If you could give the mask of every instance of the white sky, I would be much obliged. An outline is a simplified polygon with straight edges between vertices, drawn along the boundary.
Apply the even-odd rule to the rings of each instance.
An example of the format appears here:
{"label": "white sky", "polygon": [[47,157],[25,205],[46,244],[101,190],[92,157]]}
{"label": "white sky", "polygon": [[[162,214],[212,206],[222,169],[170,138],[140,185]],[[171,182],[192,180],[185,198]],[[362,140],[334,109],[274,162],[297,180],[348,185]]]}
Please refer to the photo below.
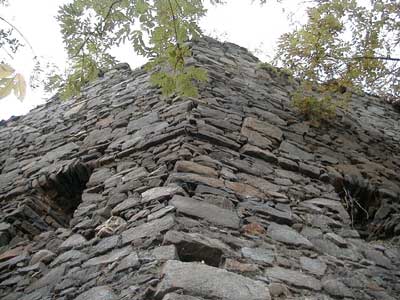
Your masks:
{"label": "white sky", "polygon": [[[213,36],[217,35],[225,40],[238,44],[251,50],[263,60],[272,55],[274,47],[279,36],[283,33],[288,31],[289,27],[286,15],[282,10],[281,6],[272,1],[268,5],[261,6],[249,0],[229,0],[227,4],[218,7],[210,6],[207,16],[201,21],[201,27],[206,34]],[[60,67],[64,66],[66,59],[58,24],[55,18],[59,6],[70,1],[64,0],[12,0],[9,7],[0,7],[0,15],[15,25],[27,38],[33,47],[35,54],[55,63]],[[22,103],[12,95],[0,101],[0,119],[7,119],[13,115],[25,114],[31,109],[40,104],[44,103],[49,96],[39,89],[32,90],[28,89],[26,98]],[[27,80],[33,67],[32,52],[26,47],[16,55],[12,65],[16,70],[24,75]],[[140,66],[146,61],[139,57],[129,47],[121,47],[113,53],[120,61],[129,63],[132,68]],[[5,24],[0,24],[0,28],[4,28]],[[292,0],[289,2],[296,3],[297,1]]]}

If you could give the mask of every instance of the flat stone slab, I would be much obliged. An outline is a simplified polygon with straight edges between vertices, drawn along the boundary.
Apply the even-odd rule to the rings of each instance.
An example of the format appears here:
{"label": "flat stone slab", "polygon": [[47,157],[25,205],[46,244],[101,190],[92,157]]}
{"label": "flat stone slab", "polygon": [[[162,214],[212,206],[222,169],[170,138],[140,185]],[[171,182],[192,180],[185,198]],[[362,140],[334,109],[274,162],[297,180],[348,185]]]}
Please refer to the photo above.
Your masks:
{"label": "flat stone slab", "polygon": [[115,272],[124,271],[130,268],[135,268],[139,266],[140,264],[139,258],[136,252],[131,252],[131,253],[120,261],[118,266]]}
{"label": "flat stone slab", "polygon": [[172,293],[165,295],[163,299],[161,300],[202,300],[205,298],[192,297],[192,296],[176,294],[177,293]]}
{"label": "flat stone slab", "polygon": [[317,291],[320,291],[322,287],[321,282],[313,277],[304,274],[300,272],[279,267],[278,266],[265,270],[265,275],[270,278],[279,280],[284,282],[290,285],[301,288],[305,288]]}
{"label": "flat stone slab", "polygon": [[187,294],[207,298],[226,300],[271,300],[268,288],[262,283],[228,271],[199,263],[185,263],[178,261],[170,260],[165,263],[162,272],[162,279],[157,288],[155,295],[157,299],[162,299],[162,297],[170,292],[181,289]]}
{"label": "flat stone slab", "polygon": [[83,246],[87,241],[82,235],[78,234],[74,234],[71,236],[60,245],[60,248],[63,249],[68,249]]}
{"label": "flat stone slab", "polygon": [[271,152],[270,151],[265,149],[265,150],[249,144],[245,144],[240,150],[240,152],[251,156],[258,157],[268,162],[272,162],[273,163],[277,161],[277,157]]}
{"label": "flat stone slab", "polygon": [[202,165],[191,161],[177,161],[175,165],[175,169],[177,172],[190,173],[195,173],[200,175],[204,175],[208,177],[213,177],[217,178],[218,176],[218,172],[212,168],[207,166]]}
{"label": "flat stone slab", "polygon": [[119,260],[123,257],[127,256],[128,254],[132,252],[132,250],[130,246],[120,249],[113,250],[113,251],[107,254],[97,257],[92,258],[85,262],[83,266],[85,267],[88,266],[93,266],[103,264],[109,264]]}
{"label": "flat stone slab", "polygon": [[97,286],[99,287],[94,287],[78,296],[73,300],[113,300],[118,299],[116,295],[110,287],[106,286]]}
{"label": "flat stone slab", "polygon": [[157,260],[165,261],[170,260],[174,260],[179,259],[178,256],[177,250],[175,246],[176,245],[166,245],[168,246],[164,246],[156,247],[157,248],[153,249],[152,254]]}
{"label": "flat stone slab", "polygon": [[346,246],[348,245],[347,241],[340,236],[334,233],[330,232],[325,234],[325,237],[334,243],[338,246],[342,248],[348,247]]}
{"label": "flat stone slab", "polygon": [[301,204],[312,204],[321,207],[328,208],[338,213],[341,218],[343,222],[350,220],[350,217],[348,213],[341,202],[329,199],[323,198],[314,198],[301,202]]}
{"label": "flat stone slab", "polygon": [[159,187],[155,187],[150,189],[146,191],[141,194],[142,199],[141,200],[142,203],[146,203],[152,201],[157,201],[172,197],[173,195],[178,194],[184,195],[185,191],[179,186],[175,185],[170,185],[172,186]]}
{"label": "flat stone slab", "polygon": [[36,281],[28,287],[26,291],[30,292],[38,289],[46,287],[50,290],[56,286],[56,284],[60,282],[65,272],[66,268],[64,265],[55,268],[50,271],[45,275],[43,277]]}
{"label": "flat stone slab", "polygon": [[165,231],[171,228],[175,224],[175,220],[173,215],[167,215],[162,218],[153,220],[154,221],[149,222],[127,230],[122,233],[122,241],[124,244],[142,238],[149,237],[153,237],[160,233],[160,232]]}
{"label": "flat stone slab", "polygon": [[264,121],[261,121],[256,119],[252,117],[249,117],[244,120],[243,127],[246,127],[256,131],[269,138],[272,138],[278,141],[281,141],[282,139],[283,134],[281,130],[277,127]]}
{"label": "flat stone slab", "polygon": [[87,257],[88,256],[84,253],[77,250],[72,250],[65,252],[60,255],[52,262],[50,266],[52,267],[69,261],[76,262],[79,260],[85,260]]}
{"label": "flat stone slab", "polygon": [[302,269],[307,271],[312,274],[319,276],[320,276],[324,275],[327,268],[327,265],[323,262],[318,259],[313,259],[306,257],[302,256],[301,258],[300,256],[300,261]]}
{"label": "flat stone slab", "polygon": [[353,298],[354,296],[351,290],[345,285],[340,281],[335,279],[331,279],[323,282],[322,286],[324,291],[333,296],[342,298],[347,297]]}
{"label": "flat stone slab", "polygon": [[201,218],[206,220],[214,224],[236,229],[239,228],[239,224],[240,220],[236,213],[230,210],[224,209],[208,203],[196,200],[186,197],[175,195],[169,204],[175,206],[178,212],[188,215]]}
{"label": "flat stone slab", "polygon": [[314,159],[314,155],[309,153],[302,150],[296,146],[292,144],[285,141],[283,141],[280,146],[279,149],[281,152],[285,152],[289,154],[289,156],[295,160],[300,160],[309,161]]}
{"label": "flat stone slab", "polygon": [[254,201],[247,201],[249,202],[244,202],[239,204],[239,207],[243,207],[251,211],[264,215],[270,220],[277,223],[290,225],[293,223],[292,214],[291,212],[279,210],[272,207],[267,204],[263,203],[259,203]]}
{"label": "flat stone slab", "polygon": [[254,261],[259,262],[272,266],[273,263],[275,259],[275,255],[274,251],[270,249],[260,248],[253,248],[243,247],[241,251],[243,257],[248,258]]}
{"label": "flat stone slab", "polygon": [[288,226],[284,225],[280,225],[271,223],[268,228],[267,233],[267,235],[271,237],[272,239],[289,245],[300,246],[304,247],[305,248],[313,248],[313,244],[306,238],[293,229]]}
{"label": "flat stone slab", "polygon": [[138,199],[132,198],[128,198],[116,206],[112,209],[112,215],[118,215],[122,212],[126,210],[134,208],[136,206],[140,203],[140,200]]}

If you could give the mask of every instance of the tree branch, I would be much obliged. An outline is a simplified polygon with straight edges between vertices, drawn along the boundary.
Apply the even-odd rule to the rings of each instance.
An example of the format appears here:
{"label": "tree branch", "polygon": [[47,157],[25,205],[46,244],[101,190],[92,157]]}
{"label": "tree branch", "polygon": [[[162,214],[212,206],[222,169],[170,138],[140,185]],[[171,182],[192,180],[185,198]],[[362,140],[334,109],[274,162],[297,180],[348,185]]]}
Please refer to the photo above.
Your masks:
{"label": "tree branch", "polygon": [[171,12],[171,13],[173,20],[174,30],[176,42],[176,47],[179,52],[178,51],[178,56],[174,66],[174,71],[176,71],[179,60],[182,60],[183,62],[183,58],[182,55],[180,51],[181,50],[179,41],[177,25],[176,20],[177,22],[177,18],[173,9],[172,4],[170,0],[168,0],[169,5]]}
{"label": "tree branch", "polygon": [[[101,28],[102,26],[109,17],[114,6],[119,2],[121,2],[121,0],[117,0],[112,3],[111,4],[108,10],[106,15],[103,19],[96,27],[94,31],[95,32],[99,31],[101,37],[105,30],[105,28]],[[71,57],[74,58],[79,55],[80,51],[82,51],[82,50],[89,40],[90,39],[90,35],[87,35],[85,39],[79,47],[75,54]],[[101,31],[98,30],[102,29],[101,30]]]}
{"label": "tree branch", "polygon": [[356,56],[348,59],[359,60],[378,60],[395,61],[400,62],[400,58],[389,57],[381,56]]}
{"label": "tree branch", "polygon": [[174,11],[170,0],[168,0],[169,5],[171,12],[173,20],[174,30],[176,42],[177,44],[177,48],[179,48],[180,47],[178,37],[178,33],[176,21],[177,17],[176,18],[175,13]]}
{"label": "tree branch", "polygon": [[35,55],[36,55],[34,50],[32,46],[28,40],[20,30],[15,26],[11,23],[7,21],[7,20],[0,16],[0,20],[1,20],[7,24],[15,30],[16,30],[19,35],[21,36],[30,48],[34,56]]}

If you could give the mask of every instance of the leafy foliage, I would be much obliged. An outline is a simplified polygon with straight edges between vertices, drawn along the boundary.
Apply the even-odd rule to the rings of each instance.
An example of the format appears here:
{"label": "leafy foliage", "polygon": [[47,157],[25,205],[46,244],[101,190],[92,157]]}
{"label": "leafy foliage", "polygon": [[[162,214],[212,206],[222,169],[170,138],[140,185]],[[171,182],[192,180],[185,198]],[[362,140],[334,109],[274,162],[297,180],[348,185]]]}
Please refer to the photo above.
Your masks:
{"label": "leafy foliage", "polygon": [[[362,6],[355,0],[312,0],[312,5],[307,10],[308,22],[292,32],[283,35],[279,41],[277,58],[283,66],[293,71],[294,75],[304,81],[294,96],[294,104],[312,120],[323,119],[333,116],[337,106],[344,106],[349,99],[352,91],[363,91],[400,98],[400,59],[394,58],[392,54],[399,54],[400,34],[400,2],[388,0],[374,0],[367,6]],[[311,97],[312,91],[317,92]]]}
{"label": "leafy foliage", "polygon": [[[26,92],[26,83],[24,77],[19,73],[18,73],[8,64],[5,61],[13,58],[13,54],[15,54],[22,45],[19,40],[19,39],[14,36],[14,31],[17,31],[19,33],[18,29],[12,24],[5,19],[0,16],[0,21],[9,28],[0,28],[0,47],[6,55],[5,59],[4,57],[0,58],[0,100],[8,96],[13,92],[19,100],[23,100],[25,96]],[[4,0],[0,0],[0,6],[8,6],[8,1]]]}
{"label": "leafy foliage", "polygon": [[15,70],[7,64],[1,63],[0,66],[0,100],[6,97],[13,92],[18,99],[23,100],[25,96],[26,92],[26,84],[24,78],[21,74],[15,72]]}
{"label": "leafy foliage", "polygon": [[[337,107],[345,107],[353,92],[364,91],[400,98],[400,59],[393,57],[399,54],[400,34],[400,2],[391,0],[371,0],[368,5],[362,5],[356,0],[311,0],[307,9],[307,21],[293,31],[282,36],[278,45],[277,61],[296,78],[301,79],[301,83],[297,91],[293,92],[293,104],[313,122],[332,117]],[[74,0],[60,8],[57,18],[60,24],[69,61],[69,69],[66,73],[52,72],[46,84],[47,90],[61,89],[61,95],[66,98],[78,93],[83,85],[97,78],[103,69],[108,69],[116,63],[116,59],[110,54],[111,49],[127,43],[132,45],[134,51],[150,59],[146,69],[151,71],[151,82],[161,87],[162,92],[167,95],[175,93],[188,96],[195,96],[197,92],[196,82],[207,80],[207,73],[202,69],[186,63],[192,52],[185,42],[202,34],[197,22],[206,12],[202,0]],[[18,30],[11,25],[10,29],[0,29],[0,46],[7,45],[13,53],[20,47],[19,40],[12,37],[12,32]],[[224,4],[224,0],[209,0],[213,4]],[[266,4],[266,0],[251,1]],[[0,5],[6,4],[7,0],[0,0]],[[286,72],[276,75],[288,77]],[[3,87],[9,89],[9,85],[4,83]]]}
{"label": "leafy foliage", "polygon": [[67,97],[78,92],[80,87],[98,76],[100,69],[107,69],[117,61],[109,54],[111,49],[124,43],[130,43],[136,52],[150,59],[149,69],[159,68],[153,74],[151,79],[154,84],[160,85],[165,94],[176,92],[183,95],[194,95],[198,92],[192,82],[206,80],[205,71],[195,67],[187,67],[184,60],[192,54],[184,42],[200,34],[198,19],[206,13],[201,0],[158,0],[150,1],[138,0],[134,1],[124,0],[74,0],[72,3],[62,6],[59,12],[58,19],[61,25],[65,44],[71,63],[70,73],[51,77],[47,85],[52,88],[63,86],[63,96]]}

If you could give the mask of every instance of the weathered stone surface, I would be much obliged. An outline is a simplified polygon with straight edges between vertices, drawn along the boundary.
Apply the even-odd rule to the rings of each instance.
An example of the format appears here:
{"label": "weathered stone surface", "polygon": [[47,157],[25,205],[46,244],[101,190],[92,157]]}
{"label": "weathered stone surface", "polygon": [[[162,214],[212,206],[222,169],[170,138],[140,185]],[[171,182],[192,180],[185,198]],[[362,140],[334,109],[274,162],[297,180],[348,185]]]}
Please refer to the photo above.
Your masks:
{"label": "weathered stone surface", "polygon": [[261,158],[262,159],[269,162],[276,162],[277,160],[276,156],[271,152],[268,150],[264,150],[252,145],[246,144],[240,150],[240,152],[245,154]]}
{"label": "weathered stone surface", "polygon": [[306,238],[294,230],[287,226],[271,223],[273,224],[270,224],[267,231],[267,235],[271,237],[271,238],[275,240],[286,244],[308,248],[313,248],[313,244]]}
{"label": "weathered stone surface", "polygon": [[339,281],[334,279],[330,279],[323,282],[322,285],[323,289],[329,294],[335,297],[348,297],[353,298],[353,294],[349,288],[345,286],[342,282]]}
{"label": "weathered stone surface", "polygon": [[81,261],[86,259],[87,257],[88,256],[84,253],[80,251],[76,250],[70,250],[68,251],[63,253],[56,258],[55,258],[51,264],[53,266],[67,262],[79,263]]}
{"label": "weathered stone surface", "polygon": [[320,238],[313,238],[311,240],[315,248],[321,252],[322,253],[328,254],[338,258],[344,258],[349,259],[354,261],[358,261],[362,258],[362,254],[358,252],[354,249],[348,248],[341,248],[332,242],[326,239]]}
{"label": "weathered stone surface", "polygon": [[60,246],[61,249],[66,249],[82,247],[87,241],[82,235],[78,234],[74,234],[62,243]]}
{"label": "weathered stone surface", "polygon": [[201,165],[197,163],[188,161],[178,161],[175,165],[175,170],[178,172],[190,173],[194,173],[207,176],[209,177],[213,177],[217,178],[219,173],[215,170],[209,167]]}
{"label": "weathered stone surface", "polygon": [[162,272],[163,277],[157,288],[156,296],[159,300],[167,293],[177,289],[182,289],[190,295],[194,295],[202,297],[213,298],[217,298],[225,300],[266,300],[270,299],[268,288],[260,282],[252,280],[243,276],[220,269],[197,263],[184,263],[176,261],[168,261],[164,266]]}
{"label": "weathered stone surface", "polygon": [[110,236],[125,229],[127,225],[127,223],[123,218],[116,216],[112,216],[106,221],[95,228],[96,234],[98,237],[103,238],[109,236]]}
{"label": "weathered stone surface", "polygon": [[22,255],[25,249],[24,247],[20,246],[21,247],[17,247],[4,252],[1,254],[0,255],[0,262],[3,261],[5,261],[21,255]]}
{"label": "weathered stone surface", "polygon": [[150,221],[160,218],[169,213],[175,210],[175,207],[171,205],[169,205],[167,206],[162,208],[147,216],[147,220]]}
{"label": "weathered stone surface", "polygon": [[114,215],[118,215],[122,212],[129,209],[133,208],[139,204],[140,202],[140,200],[135,198],[128,198],[121,203],[116,206],[112,209],[112,214]]}
{"label": "weathered stone surface", "polygon": [[226,258],[224,265],[224,269],[230,271],[242,273],[251,272],[255,272],[259,271],[259,266],[256,264],[244,263],[240,262],[237,260],[228,258],[227,260]]}
{"label": "weathered stone surface", "polygon": [[270,138],[272,138],[278,141],[281,141],[283,133],[282,132],[279,128],[273,125],[272,125],[265,121],[260,121],[254,118],[250,117],[251,118],[246,118],[244,121],[243,126],[254,130]]}
{"label": "weathered stone surface", "polygon": [[242,196],[247,197],[255,197],[260,198],[264,196],[264,194],[257,189],[252,186],[251,185],[238,182],[233,182],[227,181],[226,180],[225,185],[228,189],[230,189],[235,193]]}
{"label": "weathered stone surface", "polygon": [[15,276],[17,277],[12,277],[8,279],[3,281],[0,283],[0,287],[4,287],[16,285],[18,283],[22,280],[23,280],[23,276]]}
{"label": "weathered stone surface", "polygon": [[337,246],[342,247],[347,247],[348,244],[347,241],[338,235],[334,233],[330,232],[326,234],[325,237],[336,244]]}
{"label": "weathered stone surface", "polygon": [[290,157],[291,158],[295,160],[306,160],[304,161],[312,160],[314,159],[314,155],[304,151],[295,146],[294,144],[283,141],[280,146],[279,150],[288,154]]}
{"label": "weathered stone surface", "polygon": [[236,213],[226,209],[223,209],[213,205],[186,197],[178,196],[174,196],[172,200],[170,201],[170,205],[175,206],[178,212],[188,215],[204,219],[213,224],[218,225],[224,226],[232,228],[239,228],[239,219]]}
{"label": "weathered stone surface", "polygon": [[148,190],[142,193],[142,197],[141,201],[142,203],[146,203],[152,201],[158,201],[170,198],[176,194],[180,195],[184,195],[185,194],[184,190],[181,187],[173,185],[172,186],[160,187],[156,187]]}
{"label": "weathered stone surface", "polygon": [[316,198],[308,200],[302,202],[302,204],[311,204],[322,207],[325,207],[339,214],[339,215],[343,221],[347,221],[350,218],[348,213],[347,212],[344,208],[341,202],[329,199],[321,198]]}
{"label": "weathered stone surface", "polygon": [[242,256],[250,259],[257,262],[271,266],[272,266],[275,260],[275,253],[274,251],[270,249],[260,248],[248,248],[246,247],[241,249]]}
{"label": "weathered stone surface", "polygon": [[175,183],[179,185],[186,183],[201,184],[215,188],[225,188],[224,183],[222,180],[214,178],[210,178],[196,174],[192,173],[175,173],[171,175],[170,174],[169,181],[171,183]]}
{"label": "weathered stone surface", "polygon": [[75,298],[75,300],[114,300],[118,299],[117,296],[110,287],[106,286],[97,286],[99,287],[94,287]]}
{"label": "weathered stone surface", "polygon": [[132,252],[127,256],[122,259],[119,264],[116,270],[116,272],[125,271],[128,269],[132,268],[136,268],[140,266],[140,261],[138,256],[136,252]]}
{"label": "weathered stone surface", "polygon": [[100,255],[105,253],[112,249],[116,248],[117,247],[119,243],[121,238],[117,235],[113,235],[113,236],[102,238],[92,249],[92,254],[96,255]]}
{"label": "weathered stone surface", "polygon": [[84,267],[88,266],[92,266],[105,264],[109,264],[119,260],[129,254],[132,250],[130,246],[123,248],[114,250],[111,252],[102,256],[92,258],[87,261],[83,264]]}
{"label": "weathered stone surface", "polygon": [[366,258],[374,262],[378,265],[385,268],[390,269],[393,267],[390,260],[380,251],[375,250],[373,249],[367,248],[362,250]]}
{"label": "weathered stone surface", "polygon": [[252,145],[256,146],[262,149],[268,149],[268,150],[272,149],[272,144],[273,144],[271,140],[263,136],[259,133],[258,132],[245,127],[242,127],[241,132],[242,135],[247,138],[247,142]]}
{"label": "weathered stone surface", "polygon": [[244,202],[239,204],[241,208],[242,207],[248,209],[249,211],[253,211],[261,214],[266,216],[269,220],[282,224],[286,224],[290,225],[293,223],[292,214],[291,212],[284,211],[276,209],[273,207],[267,204],[256,202]]}
{"label": "weathered stone surface", "polygon": [[161,299],[164,300],[202,300],[203,298],[194,297],[186,295],[182,295],[174,293],[170,293],[166,295]]}
{"label": "weathered stone surface", "polygon": [[138,239],[145,238],[153,237],[163,231],[166,231],[172,227],[175,223],[174,217],[171,215],[167,215],[160,219],[157,219],[152,221],[127,230],[122,233],[122,241],[124,244]]}
{"label": "weathered stone surface", "polygon": [[178,254],[175,245],[169,245],[167,246],[161,246],[156,248],[152,251],[152,255],[157,259],[162,261],[173,260],[179,260]]}
{"label": "weathered stone surface", "polygon": [[56,256],[53,252],[46,249],[41,249],[43,250],[40,250],[33,255],[32,256],[30,263],[30,265],[33,265],[39,262],[42,262],[46,264],[50,262]]}
{"label": "weathered stone surface", "polygon": [[61,279],[65,272],[66,268],[65,266],[60,266],[55,268],[50,271],[44,276],[38,280],[28,287],[29,292],[46,287],[46,289],[51,290],[55,287],[55,286]]}
{"label": "weathered stone surface", "polygon": [[319,276],[321,276],[325,274],[327,267],[327,265],[323,262],[318,259],[313,259],[306,257],[302,256],[301,258],[300,256],[300,261],[302,269],[312,274]]}
{"label": "weathered stone surface", "polygon": [[274,267],[266,270],[265,275],[272,279],[280,280],[288,284],[293,285],[300,288],[305,288],[310,289],[316,291],[320,291],[322,287],[321,282],[313,277],[303,274],[300,272],[279,267]]}
{"label": "weathered stone surface", "polygon": [[273,298],[276,297],[281,297],[286,298],[290,296],[291,295],[289,290],[286,285],[278,283],[270,283],[268,287],[271,295]]}

